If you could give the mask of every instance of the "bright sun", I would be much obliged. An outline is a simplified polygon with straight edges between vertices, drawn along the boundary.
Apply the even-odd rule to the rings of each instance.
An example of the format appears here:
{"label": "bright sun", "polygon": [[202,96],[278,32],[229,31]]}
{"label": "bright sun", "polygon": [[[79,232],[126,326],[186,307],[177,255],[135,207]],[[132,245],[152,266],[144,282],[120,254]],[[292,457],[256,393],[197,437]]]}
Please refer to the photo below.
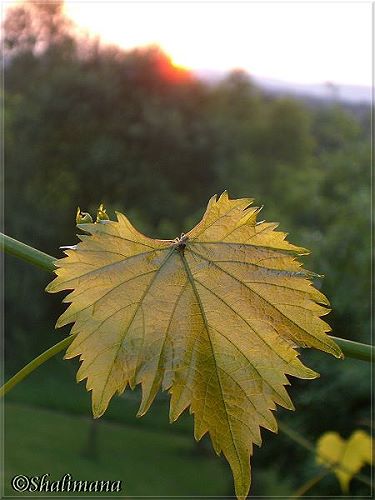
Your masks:
{"label": "bright sun", "polygon": [[220,17],[216,26],[212,23],[213,6],[202,4],[198,6],[193,4],[149,3],[84,3],[66,2],[65,13],[74,20],[78,25],[92,33],[98,34],[106,41],[128,48],[150,45],[159,45],[171,58],[175,66],[193,69],[208,69],[225,70],[244,65],[245,45],[247,40],[234,40],[225,42],[220,34],[225,16]]}

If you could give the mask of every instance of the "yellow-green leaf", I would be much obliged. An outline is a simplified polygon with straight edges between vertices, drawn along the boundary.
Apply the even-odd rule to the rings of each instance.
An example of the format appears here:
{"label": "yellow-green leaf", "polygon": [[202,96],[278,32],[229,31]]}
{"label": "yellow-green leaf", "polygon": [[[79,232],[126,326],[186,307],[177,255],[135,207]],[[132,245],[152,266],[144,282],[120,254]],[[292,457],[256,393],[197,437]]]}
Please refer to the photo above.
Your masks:
{"label": "yellow-green leaf", "polygon": [[123,214],[117,212],[117,221],[100,220],[96,223],[79,226],[91,235],[79,236],[82,241],[74,248],[66,251],[67,257],[58,261],[57,277],[46,289],[51,292],[74,290],[64,299],[71,304],[57,322],[58,327],[74,322],[71,332],[75,337],[67,351],[66,358],[81,357],[77,380],[87,379],[87,389],[92,391],[92,405],[95,418],[102,415],[113,395],[142,384],[142,398],[139,415],[146,413],[160,388],[171,392],[170,418],[173,422],[188,406],[195,417],[195,438],[199,439],[208,431],[216,453],[223,452],[232,469],[237,497],[247,496],[250,484],[250,459],[254,444],[261,445],[260,426],[276,432],[277,425],[272,412],[277,404],[293,410],[293,405],[284,387],[289,384],[286,374],[301,378],[315,378],[317,374],[299,362],[297,347],[313,347],[341,357],[341,350],[328,336],[329,327],[320,317],[329,311],[326,297],[314,288],[310,280],[312,274],[302,268],[296,257],[308,251],[287,242],[284,233],[275,231],[277,224],[255,221],[259,208],[251,207],[252,199],[230,200],[225,191],[218,200],[216,195],[210,200],[202,221],[188,233],[175,240],[154,240],[138,232]]}
{"label": "yellow-green leaf", "polygon": [[373,444],[372,438],[365,432],[361,430],[354,431],[349,439],[345,440],[336,432],[328,432],[322,435],[316,445],[317,463],[325,466],[331,468],[337,477],[344,493],[348,494],[349,488],[349,484],[354,475],[358,473],[363,466],[367,464],[372,464]]}

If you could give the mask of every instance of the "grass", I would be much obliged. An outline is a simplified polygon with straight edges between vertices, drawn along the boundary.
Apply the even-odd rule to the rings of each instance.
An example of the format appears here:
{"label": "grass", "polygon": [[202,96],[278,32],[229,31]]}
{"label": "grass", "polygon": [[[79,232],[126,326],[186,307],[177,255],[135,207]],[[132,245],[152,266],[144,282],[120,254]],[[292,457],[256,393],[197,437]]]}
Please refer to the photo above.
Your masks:
{"label": "grass", "polygon": [[[91,407],[91,393],[86,391],[85,382],[77,384],[75,379],[79,364],[77,360],[64,361],[61,354],[41,366],[6,395],[6,401],[25,404],[58,411],[75,415],[87,416],[92,414]],[[181,416],[173,425],[169,425],[169,396],[165,393],[159,393],[150,409],[143,418],[135,418],[140,402],[140,392],[139,387],[133,391],[128,388],[122,396],[114,396],[104,416],[107,421],[123,423],[140,428],[147,428],[153,430],[163,430],[169,433],[182,433],[191,436],[193,435],[193,418],[186,413]],[[17,370],[9,370],[6,380]]]}
{"label": "grass", "polygon": [[[68,472],[76,480],[122,480],[122,493],[111,493],[117,496],[159,496],[163,497],[184,495],[189,497],[210,495],[217,496],[229,494],[232,488],[229,467],[212,453],[208,454],[202,453],[190,436],[151,429],[132,427],[103,419],[96,422],[97,457],[93,452],[89,457],[87,452],[88,438],[93,419],[76,415],[70,415],[60,412],[32,407],[8,401],[5,406],[5,439],[4,446],[5,456],[4,473],[5,496],[21,496],[14,492],[10,485],[11,479],[15,474],[23,474],[29,476],[50,474],[49,480],[56,481]],[[25,497],[33,495],[40,497],[41,493],[23,493]]]}
{"label": "grass", "polygon": [[[136,415],[140,398],[140,390],[127,390],[123,396],[113,398],[104,417],[95,422],[98,454],[95,458],[95,449],[88,453],[89,434],[92,427],[90,394],[86,391],[84,383],[75,384],[75,377],[78,366],[78,360],[62,361],[62,355],[58,355],[39,368],[5,396],[5,493],[14,498],[17,494],[10,488],[10,480],[15,474],[38,475],[49,473],[52,481],[60,479],[66,473],[70,473],[75,480],[122,480],[122,493],[115,496],[159,496],[163,498],[183,495],[189,498],[200,495],[220,496],[233,495],[232,477],[227,463],[215,456],[208,439],[199,448],[193,439],[193,418],[185,412],[174,425],[169,424],[168,416],[169,396],[165,393],[160,394],[144,417],[137,419]],[[311,476],[314,461],[308,462],[306,477],[297,476],[292,472],[298,465],[292,461],[291,475],[286,474],[291,458],[286,449],[306,464],[306,451],[298,449],[284,441],[284,436],[263,432],[265,444],[261,449],[257,449],[252,460],[253,466],[252,494],[267,496],[288,496]],[[314,391],[305,391],[300,398],[299,408],[305,415],[326,397],[327,380],[324,376],[315,383]],[[314,491],[336,493],[340,490],[334,476],[325,479]],[[357,389],[367,396],[366,380],[358,377]],[[300,420],[298,414],[289,417],[295,426]],[[18,370],[8,368],[6,380]],[[355,491],[368,492],[357,482]],[[355,366],[353,360],[353,368],[348,370],[347,376],[353,377]],[[281,411],[278,415],[287,420],[288,416]],[[92,497],[91,493],[86,493],[86,497]],[[360,365],[360,375],[364,371]],[[320,414],[320,420],[324,418],[324,414]],[[318,369],[323,375],[325,370]],[[25,493],[25,497],[33,494]]]}

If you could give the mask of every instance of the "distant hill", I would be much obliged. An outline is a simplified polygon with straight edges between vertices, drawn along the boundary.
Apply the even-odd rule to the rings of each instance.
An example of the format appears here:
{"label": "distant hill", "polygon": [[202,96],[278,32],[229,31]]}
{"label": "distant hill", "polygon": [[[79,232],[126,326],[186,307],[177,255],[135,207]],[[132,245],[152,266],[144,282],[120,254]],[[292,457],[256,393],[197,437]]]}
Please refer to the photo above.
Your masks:
{"label": "distant hill", "polygon": [[[279,80],[259,77],[251,75],[252,81],[265,92],[274,95],[291,95],[295,97],[310,99],[311,98],[328,101],[338,101],[348,103],[357,104],[362,103],[367,104],[371,102],[372,96],[372,90],[370,86],[348,85],[339,85],[328,82],[319,84],[303,84],[287,82]],[[194,73],[200,78],[205,81],[214,83],[220,81],[226,77],[228,73],[223,71],[205,70],[199,70]]]}

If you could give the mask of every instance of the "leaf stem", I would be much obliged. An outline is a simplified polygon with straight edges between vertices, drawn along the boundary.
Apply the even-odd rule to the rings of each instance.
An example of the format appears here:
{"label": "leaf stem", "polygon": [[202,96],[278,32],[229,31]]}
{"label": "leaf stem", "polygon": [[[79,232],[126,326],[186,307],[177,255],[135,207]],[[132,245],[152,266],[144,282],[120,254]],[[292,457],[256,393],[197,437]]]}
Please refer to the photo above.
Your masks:
{"label": "leaf stem", "polygon": [[366,344],[352,341],[345,339],[332,336],[330,338],[334,340],[339,346],[344,354],[344,356],[374,363],[375,361],[375,347],[371,345]]}
{"label": "leaf stem", "polygon": [[41,365],[61,351],[66,347],[69,346],[73,339],[73,335],[70,335],[47,350],[35,358],[18,372],[10,379],[0,388],[0,397],[2,397],[9,391]]}
{"label": "leaf stem", "polygon": [[1,246],[4,251],[9,254],[20,258],[28,262],[48,271],[52,272],[55,268],[54,263],[57,259],[47,254],[21,242],[6,235],[2,233],[0,233]]}
{"label": "leaf stem", "polygon": [[[53,272],[55,268],[55,262],[57,259],[47,254],[21,242],[2,233],[0,233],[0,237],[2,249],[7,253],[20,258],[47,271]],[[370,345],[331,336],[331,337],[340,347],[346,357],[353,358],[370,362],[375,362],[375,347]]]}

